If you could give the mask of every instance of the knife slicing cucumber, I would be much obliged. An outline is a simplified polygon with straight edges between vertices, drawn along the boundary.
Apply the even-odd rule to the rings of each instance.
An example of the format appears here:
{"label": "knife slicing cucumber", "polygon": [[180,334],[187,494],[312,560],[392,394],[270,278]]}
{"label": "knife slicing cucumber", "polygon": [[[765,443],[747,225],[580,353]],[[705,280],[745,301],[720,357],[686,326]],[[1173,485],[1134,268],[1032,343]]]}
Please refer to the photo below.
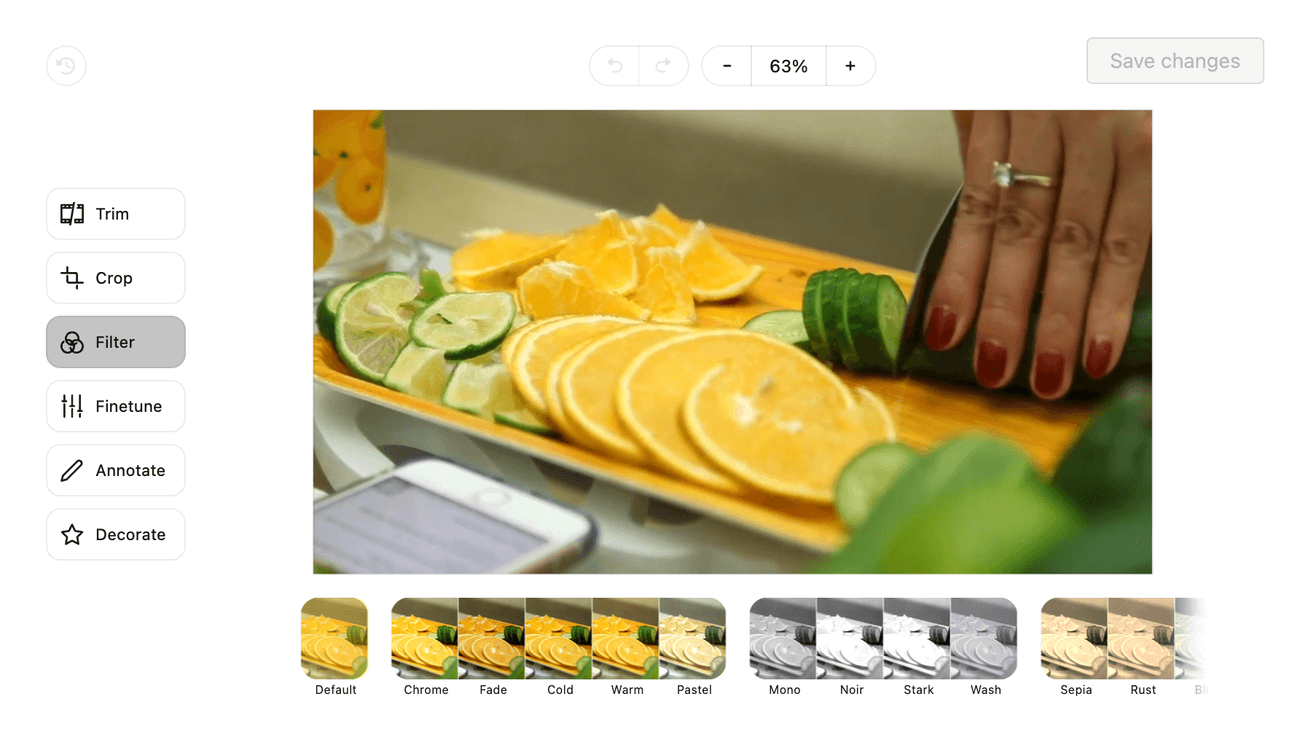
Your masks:
{"label": "knife slicing cucumber", "polygon": [[[1150,372],[1152,361],[1153,335],[1152,298],[1138,298],[1135,303],[1129,333],[1117,364],[1111,374],[1100,380],[1094,380],[1083,370],[1081,357],[1076,364],[1076,371],[1071,386],[1071,392],[1104,393],[1133,375]],[[965,383],[977,383],[973,368],[976,339],[975,326],[972,327],[960,344],[952,349],[940,352],[930,350],[923,343],[917,345],[903,366],[903,372],[923,374]],[[1041,298],[1037,298],[1032,307],[1027,329],[1027,343],[1011,385],[1025,390],[1029,390],[1034,338],[1038,326]]]}
{"label": "knife slicing cucumber", "polygon": [[801,311],[779,310],[759,314],[744,324],[743,329],[761,333],[811,352],[809,336]]}
{"label": "knife slicing cucumber", "polygon": [[814,273],[809,279],[804,296],[803,320],[812,352],[822,359],[842,364],[855,371],[874,370],[894,373],[906,311],[906,299],[891,276],[865,273],[843,268]]}
{"label": "knife slicing cucumber", "polygon": [[848,462],[839,474],[834,490],[834,505],[839,516],[850,529],[855,528],[865,520],[878,499],[885,493],[896,478],[911,464],[919,458],[918,453],[904,444],[896,443],[882,443],[868,447]]}

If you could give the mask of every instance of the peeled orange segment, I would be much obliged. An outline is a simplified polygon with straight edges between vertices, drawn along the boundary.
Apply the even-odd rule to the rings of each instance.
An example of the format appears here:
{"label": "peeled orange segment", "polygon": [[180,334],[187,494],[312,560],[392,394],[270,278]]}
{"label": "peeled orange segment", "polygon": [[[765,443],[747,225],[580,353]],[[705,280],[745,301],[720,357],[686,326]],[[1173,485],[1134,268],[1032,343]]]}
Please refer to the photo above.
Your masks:
{"label": "peeled orange segment", "polygon": [[624,225],[632,239],[637,257],[638,270],[640,279],[644,280],[647,267],[647,258],[646,253],[649,249],[662,247],[675,248],[683,238],[683,235],[673,231],[661,224],[646,217],[635,217]]}
{"label": "peeled orange segment", "polygon": [[821,368],[818,363],[799,350],[760,334],[739,330],[718,330],[687,334],[653,346],[636,357],[621,374],[616,390],[616,410],[622,425],[657,462],[678,475],[703,485],[729,493],[742,493],[746,487],[715,465],[696,445],[686,433],[681,418],[685,398],[702,374],[717,364],[730,363],[742,368],[752,368],[765,361],[784,358],[790,351],[807,360],[811,366]]}
{"label": "peeled orange segment", "polygon": [[664,247],[648,248],[644,254],[645,263],[642,272],[642,280],[631,297],[633,302],[650,311],[650,320],[658,322],[687,324],[695,322],[697,318],[692,290],[686,279],[681,256],[672,248]]}
{"label": "peeled orange segment", "polygon": [[537,265],[520,276],[517,283],[519,301],[524,312],[536,319],[575,314],[609,315],[641,320],[649,318],[649,311],[619,295],[601,289],[596,279],[587,268],[569,262],[555,261]]}
{"label": "peeled orange segment", "polygon": [[616,211],[611,210],[600,213],[596,224],[574,231],[555,255],[555,261],[570,263],[586,268],[591,274],[598,288],[615,295],[625,295],[633,291],[638,280],[637,261],[633,241]]}
{"label": "peeled orange segment", "polygon": [[765,492],[810,502],[832,503],[835,479],[846,463],[865,446],[895,439],[892,420],[879,401],[868,397],[860,401],[835,375],[794,346],[782,345],[789,353],[757,362],[717,365],[700,378],[687,395],[682,415],[684,428],[696,445],[710,460],[747,484]]}
{"label": "peeled orange segment", "polygon": [[651,457],[623,426],[618,417],[615,405],[615,396],[624,366],[651,346],[690,333],[690,329],[676,326],[645,324],[616,330],[582,345],[571,353],[562,364],[557,380],[559,401],[566,416],[578,429],[580,444],[584,439],[591,442],[591,448],[608,453],[629,462],[646,463]]}
{"label": "peeled orange segment", "polygon": [[763,267],[746,263],[717,241],[703,223],[698,222],[677,248],[683,257],[683,265],[687,281],[696,301],[713,301],[734,298],[751,288],[764,271]]}
{"label": "peeled orange segment", "polygon": [[690,231],[692,227],[691,223],[678,217],[662,203],[657,205],[655,210],[646,218],[665,228],[679,240],[683,239]]}
{"label": "peeled orange segment", "polygon": [[451,270],[458,286],[473,280],[481,280],[498,274],[507,277],[506,284],[529,268],[554,254],[564,244],[566,237],[559,235],[534,235],[492,229],[473,233],[469,242],[454,252],[451,259]]}
{"label": "peeled orange segment", "polygon": [[611,316],[574,316],[557,321],[550,325],[534,328],[517,341],[507,365],[517,391],[531,409],[549,419],[550,414],[543,391],[551,365],[561,356],[584,341],[634,323],[630,319]]}

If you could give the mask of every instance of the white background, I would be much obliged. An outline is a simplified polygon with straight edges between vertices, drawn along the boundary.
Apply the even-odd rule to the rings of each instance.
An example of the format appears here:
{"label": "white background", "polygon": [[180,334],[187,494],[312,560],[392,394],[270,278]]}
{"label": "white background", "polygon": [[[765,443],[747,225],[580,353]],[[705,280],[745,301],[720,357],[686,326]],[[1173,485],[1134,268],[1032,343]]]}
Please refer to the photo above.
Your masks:
{"label": "white background", "polygon": [[[1062,746],[1134,743],[1146,749],[1270,734],[1288,720],[1294,619],[1296,247],[1296,27],[1281,3],[816,3],[539,4],[413,3],[389,10],[383,3],[24,3],[8,8],[0,60],[5,92],[3,201],[9,295],[4,410],[5,515],[3,622],[10,639],[3,668],[7,734],[18,746],[230,747],[482,744],[487,749],[538,744],[657,746],[687,738],[715,749],[756,741],[769,749],[886,743]],[[310,572],[311,399],[306,311],[307,159],[312,108],[1154,108],[1158,319],[1155,575],[1149,577],[875,576],[843,577],[313,577]],[[188,295],[167,311],[185,320],[191,348],[185,363],[164,376],[184,383],[189,406],[185,427],[166,438],[187,452],[187,490],[166,502],[187,517],[186,553],[177,562],[56,562],[45,553],[45,517],[62,503],[48,494],[41,475],[47,448],[68,439],[46,425],[42,396],[60,374],[43,359],[45,321],[65,311],[47,298],[42,280],[49,254],[89,247],[55,240],[45,231],[45,198],[53,187],[76,186],[176,186],[186,195],[186,231],[177,241],[101,242],[96,250],[174,250],[187,260]],[[574,697],[547,697],[544,682],[515,686],[505,698],[477,697],[474,683],[453,684],[450,698],[408,697],[379,657],[353,697],[318,697],[298,667],[298,607],[311,596],[356,596],[368,602],[379,656],[387,608],[402,596],[536,596],[709,596],[727,605],[736,655],[710,697],[672,697],[666,684],[645,697],[609,699],[602,685],[580,685]],[[863,697],[833,697],[837,685],[807,685],[801,697],[771,697],[744,667],[745,610],[759,596],[1002,596],[1018,604],[1026,658],[1001,697],[971,698],[955,683],[933,698],[904,698],[899,684],[869,684]],[[1195,698],[1186,684],[1161,683],[1156,697],[1124,697],[1127,686],[1096,683],[1093,697],[1066,699],[1036,668],[1032,652],[1035,612],[1051,596],[1196,596],[1210,599],[1216,629],[1213,695]],[[1259,86],[1098,86],[1085,83],[1086,39],[1105,36],[1264,37],[1267,81]],[[873,51],[878,73],[862,88],[719,88],[703,82],[697,60],[714,45],[861,45]],[[592,82],[587,61],[601,45],[676,45],[692,59],[691,75],[676,88],[608,88]],[[49,51],[66,43],[86,54],[87,76],[74,87],[55,86],[44,72]],[[113,315],[158,315],[158,306],[114,305]],[[126,375],[78,371],[78,379]],[[126,433],[122,444],[154,440]]]}

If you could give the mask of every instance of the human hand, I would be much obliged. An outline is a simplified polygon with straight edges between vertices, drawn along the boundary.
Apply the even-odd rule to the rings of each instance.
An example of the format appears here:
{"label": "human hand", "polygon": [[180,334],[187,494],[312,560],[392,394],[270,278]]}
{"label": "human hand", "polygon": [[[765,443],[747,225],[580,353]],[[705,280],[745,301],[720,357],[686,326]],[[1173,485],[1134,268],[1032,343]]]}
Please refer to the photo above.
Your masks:
{"label": "human hand", "polygon": [[[1124,347],[1149,248],[1152,222],[1151,113],[1106,111],[962,111],[955,114],[965,170],[964,184],[947,251],[931,295],[926,321],[926,345],[933,350],[948,350],[961,342],[973,324],[976,328],[975,375],[983,387],[1000,388],[1012,379],[1026,348],[1029,313],[1037,292],[1042,291],[1042,307],[1033,343],[1032,388],[1039,397],[1056,399],[1068,392],[1080,356],[1087,374],[1097,380],[1112,371]],[[993,180],[994,162],[1008,163],[1021,173],[1051,177],[1051,187],[1022,182],[999,188]]]}

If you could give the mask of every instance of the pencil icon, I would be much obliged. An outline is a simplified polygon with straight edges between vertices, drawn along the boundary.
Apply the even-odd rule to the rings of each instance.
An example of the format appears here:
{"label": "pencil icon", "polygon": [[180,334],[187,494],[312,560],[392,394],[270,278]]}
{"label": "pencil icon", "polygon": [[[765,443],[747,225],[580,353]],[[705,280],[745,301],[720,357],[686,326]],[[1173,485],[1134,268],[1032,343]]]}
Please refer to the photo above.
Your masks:
{"label": "pencil icon", "polygon": [[76,459],[62,474],[59,482],[67,482],[83,465],[83,461],[80,459]]}

